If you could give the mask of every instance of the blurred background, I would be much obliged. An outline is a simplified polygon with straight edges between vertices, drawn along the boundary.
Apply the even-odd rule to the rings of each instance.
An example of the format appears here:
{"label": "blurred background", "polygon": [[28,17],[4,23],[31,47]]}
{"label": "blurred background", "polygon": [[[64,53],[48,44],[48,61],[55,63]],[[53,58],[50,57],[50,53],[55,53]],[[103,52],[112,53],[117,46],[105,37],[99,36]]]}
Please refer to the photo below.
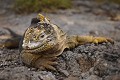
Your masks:
{"label": "blurred background", "polygon": [[66,54],[64,54],[57,59],[59,64],[58,63],[59,70],[55,72],[49,71],[40,71],[33,68],[29,68],[21,64],[20,53],[18,49],[0,49],[0,80],[57,80],[53,78],[58,78],[58,80],[120,80],[120,0],[0,0],[0,37],[5,37],[2,35],[9,34],[11,33],[7,30],[4,28],[10,28],[10,29],[18,34],[23,35],[26,29],[30,26],[31,20],[32,18],[36,17],[38,13],[40,13],[44,15],[50,19],[52,23],[56,24],[57,25],[62,28],[62,30],[68,34],[69,35],[85,35],[102,36],[106,37],[111,38],[115,41],[115,44],[105,43],[97,45],[93,44],[90,44],[82,45],[70,51],[63,52]]}
{"label": "blurred background", "polygon": [[69,34],[91,35],[100,36],[105,36],[110,37],[118,41],[120,41],[120,37],[118,36],[120,33],[120,0],[0,0],[0,27],[8,27],[19,34],[23,34],[26,28],[29,27],[31,20],[34,16],[35,18],[38,13],[41,13],[51,19],[51,22],[58,25],[59,26],[66,32]]}

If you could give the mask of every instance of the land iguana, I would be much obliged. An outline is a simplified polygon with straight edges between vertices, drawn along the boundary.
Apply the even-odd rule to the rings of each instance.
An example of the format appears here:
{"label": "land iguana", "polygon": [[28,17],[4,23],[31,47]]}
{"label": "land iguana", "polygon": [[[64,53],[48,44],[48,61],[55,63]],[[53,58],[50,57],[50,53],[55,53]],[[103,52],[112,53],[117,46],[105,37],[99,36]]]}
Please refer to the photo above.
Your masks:
{"label": "land iguana", "polygon": [[[112,43],[114,41],[108,38],[102,37],[85,36],[73,35],[69,36],[60,28],[56,25],[50,22],[50,20],[41,14],[38,14],[38,16],[32,20],[30,27],[28,27],[23,36],[23,38],[20,44],[20,53],[21,59],[26,65],[31,66],[36,68],[45,69],[56,70],[54,66],[55,65],[57,64],[57,61],[55,61],[58,56],[61,55],[64,50],[64,49],[69,48],[67,49],[74,48],[79,45],[89,43],[95,43],[110,42]],[[1,44],[5,46],[6,48],[7,44]]]}

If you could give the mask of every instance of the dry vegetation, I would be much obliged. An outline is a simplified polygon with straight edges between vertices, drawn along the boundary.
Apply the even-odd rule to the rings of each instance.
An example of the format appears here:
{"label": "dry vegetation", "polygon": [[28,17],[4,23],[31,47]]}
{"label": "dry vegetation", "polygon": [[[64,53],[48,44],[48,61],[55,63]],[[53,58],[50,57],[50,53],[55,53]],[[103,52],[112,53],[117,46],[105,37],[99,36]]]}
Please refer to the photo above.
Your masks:
{"label": "dry vegetation", "polygon": [[94,0],[101,3],[102,2],[108,2],[113,3],[120,4],[120,0]]}
{"label": "dry vegetation", "polygon": [[71,8],[72,4],[71,6],[72,3],[71,0],[15,0],[15,1],[14,5],[13,10],[18,13],[23,13],[24,11],[24,13],[39,12],[41,11],[46,12],[52,12],[57,10],[58,9],[66,9]]}

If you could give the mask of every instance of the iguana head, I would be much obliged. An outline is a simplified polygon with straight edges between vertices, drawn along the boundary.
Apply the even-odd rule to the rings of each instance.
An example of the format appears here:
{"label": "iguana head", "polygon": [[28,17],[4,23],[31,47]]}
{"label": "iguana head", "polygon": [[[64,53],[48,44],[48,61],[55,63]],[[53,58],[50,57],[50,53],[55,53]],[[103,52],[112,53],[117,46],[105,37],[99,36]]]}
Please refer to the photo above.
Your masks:
{"label": "iguana head", "polygon": [[23,44],[22,45],[23,49],[27,51],[28,50],[30,52],[36,52],[40,51],[38,52],[42,51],[52,48],[54,45],[55,47],[56,41],[56,33],[54,29],[48,19],[46,18],[42,15],[38,15],[40,20],[41,21],[35,24],[37,25],[32,25],[25,31],[23,40]]}

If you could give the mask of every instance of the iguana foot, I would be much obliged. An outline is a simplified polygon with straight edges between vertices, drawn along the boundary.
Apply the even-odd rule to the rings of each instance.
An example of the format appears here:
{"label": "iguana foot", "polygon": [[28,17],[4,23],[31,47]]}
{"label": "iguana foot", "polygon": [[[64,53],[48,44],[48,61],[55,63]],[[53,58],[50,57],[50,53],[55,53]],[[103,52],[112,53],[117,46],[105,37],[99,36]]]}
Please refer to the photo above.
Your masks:
{"label": "iguana foot", "polygon": [[41,69],[47,69],[51,70],[56,71],[56,70],[53,66],[57,64],[57,62],[55,61],[57,57],[42,57],[44,58],[39,58],[35,63],[35,67]]}
{"label": "iguana foot", "polygon": [[107,42],[114,43],[114,41],[112,39],[103,37],[94,37],[94,38],[92,42],[92,43],[96,43],[96,44],[104,42]]}

